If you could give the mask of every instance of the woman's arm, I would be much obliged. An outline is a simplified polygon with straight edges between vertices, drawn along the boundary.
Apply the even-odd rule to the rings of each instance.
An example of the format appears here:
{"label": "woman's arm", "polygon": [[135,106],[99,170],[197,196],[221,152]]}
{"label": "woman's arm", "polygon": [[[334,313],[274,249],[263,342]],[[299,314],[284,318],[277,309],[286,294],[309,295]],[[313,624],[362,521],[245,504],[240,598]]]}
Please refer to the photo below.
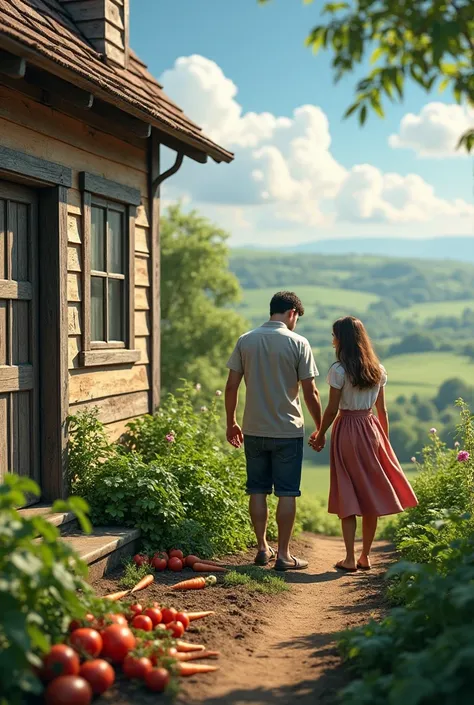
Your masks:
{"label": "woman's arm", "polygon": [[375,404],[376,409],[378,418],[383,429],[387,437],[389,436],[389,423],[388,414],[385,397],[385,387],[381,387]]}
{"label": "woman's arm", "polygon": [[332,424],[338,414],[342,390],[330,386],[330,394],[328,403],[325,411],[323,417],[319,431],[312,434],[309,440],[310,445],[315,451],[321,451],[325,444],[325,434]]}

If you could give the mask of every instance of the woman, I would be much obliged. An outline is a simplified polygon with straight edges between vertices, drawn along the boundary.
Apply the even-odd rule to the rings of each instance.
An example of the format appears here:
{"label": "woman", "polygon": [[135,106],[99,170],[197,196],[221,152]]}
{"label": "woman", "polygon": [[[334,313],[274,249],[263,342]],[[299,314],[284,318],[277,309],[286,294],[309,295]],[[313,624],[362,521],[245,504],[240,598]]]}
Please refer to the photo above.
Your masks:
{"label": "woman", "polygon": [[[417,499],[390,445],[388,417],[385,401],[386,372],[377,358],[368,335],[361,321],[351,316],[338,319],[333,326],[333,342],[336,352],[337,361],[330,369],[328,377],[330,395],[319,432],[312,435],[309,442],[313,449],[319,452],[325,445],[325,433],[336,419],[332,433],[330,458],[331,476],[328,512],[339,516],[342,521],[342,528],[346,551],[345,559],[336,564],[337,568],[350,572],[370,569],[370,552],[377,526],[378,516],[398,513],[409,507],[417,506]],[[361,553],[356,563],[355,552],[356,516],[362,516],[363,544]],[[375,405],[377,417],[371,412]]]}

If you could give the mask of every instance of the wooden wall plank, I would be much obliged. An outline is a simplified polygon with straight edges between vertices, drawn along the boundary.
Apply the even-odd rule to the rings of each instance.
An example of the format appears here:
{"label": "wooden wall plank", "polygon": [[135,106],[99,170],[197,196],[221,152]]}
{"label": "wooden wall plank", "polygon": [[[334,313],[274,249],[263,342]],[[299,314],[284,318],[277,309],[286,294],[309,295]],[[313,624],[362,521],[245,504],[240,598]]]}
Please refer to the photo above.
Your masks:
{"label": "wooden wall plank", "polygon": [[141,286],[148,287],[150,284],[149,262],[150,262],[149,258],[136,254],[135,259],[135,286]]}
{"label": "wooden wall plank", "polygon": [[71,405],[69,413],[74,414],[97,407],[99,411],[99,418],[101,422],[106,424],[113,423],[148,413],[148,391],[142,391],[123,395],[103,398],[98,400]]}
{"label": "wooden wall plank", "polygon": [[4,393],[10,391],[16,391],[14,392],[30,390],[33,388],[34,378],[33,369],[31,365],[20,365],[18,366],[10,365],[0,366],[0,393]]}
{"label": "wooden wall plank", "polygon": [[68,302],[80,302],[82,298],[82,284],[81,275],[78,273],[68,273],[67,278],[67,294]]}
{"label": "wooden wall plank", "polygon": [[135,311],[145,311],[150,309],[150,289],[143,287],[135,287]]}
{"label": "wooden wall plank", "polygon": [[105,429],[110,442],[118,441],[122,435],[127,432],[127,424],[134,419],[132,418],[128,419],[124,419],[124,420],[106,425]]}
{"label": "wooden wall plank", "polygon": [[80,215],[82,214],[82,196],[80,192],[77,188],[69,188],[68,191],[68,205],[67,209],[69,214]]}
{"label": "wooden wall plank", "polygon": [[148,205],[142,197],[142,203],[138,206],[137,211],[136,226],[141,227],[149,228],[150,226],[149,210]]}
{"label": "wooden wall plank", "polygon": [[81,320],[82,316],[81,307],[79,303],[73,304],[70,303],[68,306],[68,335],[72,336],[81,335]]}
{"label": "wooden wall plank", "polygon": [[150,315],[148,311],[135,311],[135,331],[137,336],[150,336]]}
{"label": "wooden wall plank", "polygon": [[149,370],[147,365],[140,364],[129,367],[100,368],[93,371],[74,370],[70,372],[69,388],[70,392],[70,404],[139,391],[149,390]]}
{"label": "wooden wall plank", "polygon": [[69,336],[68,341],[68,369],[73,369],[79,367],[79,357],[81,350],[81,338],[80,334],[75,336]]}
{"label": "wooden wall plank", "polygon": [[150,254],[149,235],[149,229],[142,227],[136,225],[135,230],[135,251],[145,254]]}
{"label": "wooden wall plank", "polygon": [[135,341],[135,348],[140,351],[140,363],[148,363],[150,359],[150,337],[142,337],[136,336]]}
{"label": "wooden wall plank", "polygon": [[67,271],[72,272],[81,272],[81,247],[77,245],[69,245],[67,249],[68,250],[67,255],[68,256],[67,263]]}
{"label": "wooden wall plank", "polygon": [[68,239],[69,243],[77,244],[81,245],[81,229],[82,231],[81,222],[81,218],[79,214],[72,213],[68,213]]}

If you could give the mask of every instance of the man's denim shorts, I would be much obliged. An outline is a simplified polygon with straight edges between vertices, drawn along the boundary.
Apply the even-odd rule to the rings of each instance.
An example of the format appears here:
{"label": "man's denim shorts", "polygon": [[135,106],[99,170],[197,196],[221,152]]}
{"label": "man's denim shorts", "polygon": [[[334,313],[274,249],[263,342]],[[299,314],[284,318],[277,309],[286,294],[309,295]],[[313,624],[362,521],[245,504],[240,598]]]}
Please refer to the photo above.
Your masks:
{"label": "man's denim shorts", "polygon": [[303,456],[303,438],[270,438],[244,435],[244,443],[247,466],[247,494],[272,494],[273,490],[277,497],[289,496],[298,498],[301,494],[300,488]]}

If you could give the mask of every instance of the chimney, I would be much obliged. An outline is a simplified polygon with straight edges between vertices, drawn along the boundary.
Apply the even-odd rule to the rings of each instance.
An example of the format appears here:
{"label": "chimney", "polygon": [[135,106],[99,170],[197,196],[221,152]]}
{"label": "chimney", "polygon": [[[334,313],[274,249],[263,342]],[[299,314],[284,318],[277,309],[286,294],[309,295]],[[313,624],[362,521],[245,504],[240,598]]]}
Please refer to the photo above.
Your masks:
{"label": "chimney", "polygon": [[75,24],[96,50],[103,54],[106,62],[126,69],[128,64],[129,46],[129,0],[60,0],[63,7],[67,9]]}

